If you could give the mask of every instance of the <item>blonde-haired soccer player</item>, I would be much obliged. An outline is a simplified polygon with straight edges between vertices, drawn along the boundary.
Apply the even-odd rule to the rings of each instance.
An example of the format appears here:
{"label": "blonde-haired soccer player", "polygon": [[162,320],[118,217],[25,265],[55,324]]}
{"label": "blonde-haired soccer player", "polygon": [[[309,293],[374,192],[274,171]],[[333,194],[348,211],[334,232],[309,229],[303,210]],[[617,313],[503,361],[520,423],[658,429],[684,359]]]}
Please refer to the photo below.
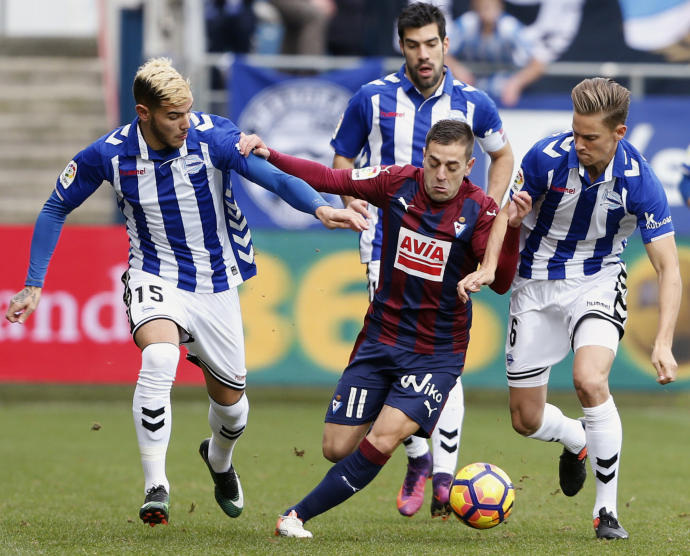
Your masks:
{"label": "blonde-haired soccer player", "polygon": [[[561,491],[568,496],[576,495],[585,483],[587,455],[596,481],[596,495],[592,515],[597,538],[624,539],[629,535],[618,521],[617,490],[622,443],[622,424],[607,381],[626,322],[626,267],[620,256],[630,235],[639,227],[648,256],[659,278],[659,321],[651,358],[661,385],[676,379],[677,365],[671,349],[681,296],[681,280],[673,226],[665,191],[644,157],[625,138],[630,91],[608,78],[583,79],[572,91],[573,113],[572,130],[538,141],[524,157],[511,192],[526,191],[533,197],[533,212],[522,221],[520,261],[512,289],[506,346],[506,358],[512,425],[517,432],[532,439],[560,442],[564,446],[559,465]],[[567,418],[557,407],[546,402],[550,367],[565,358],[571,348],[574,352],[573,381],[584,415],[579,419]],[[460,298],[492,281],[496,258],[504,229],[494,226],[481,269],[459,283]]]}
{"label": "blonde-haired soccer player", "polygon": [[34,232],[26,287],[11,299],[6,317],[11,322],[25,322],[39,301],[46,271],[67,213],[76,208],[105,181],[111,184],[129,233],[129,267],[123,276],[124,297],[134,341],[141,351],[141,366],[133,398],[133,416],[144,474],[145,500],[139,511],[140,519],[151,526],[168,523],[170,485],[164,468],[172,421],[170,394],[179,359],[179,344],[186,345],[189,360],[202,368],[208,392],[211,437],[202,442],[199,451],[215,483],[215,499],[229,517],[239,517],[244,505],[242,487],[232,462],[233,448],[246,427],[249,405],[245,394],[246,374],[243,332],[237,286],[256,273],[251,234],[231,189],[230,170],[278,194],[298,210],[313,214],[327,227],[349,227],[359,232],[367,226],[363,218],[350,210],[336,210],[304,182],[277,170],[260,157],[239,154],[240,131],[228,118],[192,111],[193,98],[189,84],[164,57],[143,64],[135,76],[133,87],[137,116],[133,121],[110,132],[78,153],[58,178],[54,190],[38,216]]}

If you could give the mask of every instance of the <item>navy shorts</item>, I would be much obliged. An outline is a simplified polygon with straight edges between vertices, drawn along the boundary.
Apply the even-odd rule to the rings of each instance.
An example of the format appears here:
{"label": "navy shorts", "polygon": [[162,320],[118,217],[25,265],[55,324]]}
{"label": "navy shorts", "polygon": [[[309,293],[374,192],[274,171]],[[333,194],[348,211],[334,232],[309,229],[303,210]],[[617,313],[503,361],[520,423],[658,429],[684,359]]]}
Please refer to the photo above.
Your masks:
{"label": "navy shorts", "polygon": [[419,425],[420,429],[416,434],[427,438],[433,430],[450,391],[455,385],[464,365],[464,354],[453,354],[433,355],[415,353],[365,339],[357,348],[339,380],[325,417],[325,422],[355,426],[372,422],[376,419],[384,404],[399,409]]}

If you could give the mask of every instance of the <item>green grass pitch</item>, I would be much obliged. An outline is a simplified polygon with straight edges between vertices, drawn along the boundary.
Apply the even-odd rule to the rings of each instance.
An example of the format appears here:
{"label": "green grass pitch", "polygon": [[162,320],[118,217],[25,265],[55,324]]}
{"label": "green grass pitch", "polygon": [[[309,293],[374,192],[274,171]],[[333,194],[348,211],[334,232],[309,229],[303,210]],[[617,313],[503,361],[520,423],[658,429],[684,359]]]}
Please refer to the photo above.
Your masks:
{"label": "green grass pitch", "polygon": [[[256,388],[249,391],[251,409],[248,428],[236,447],[234,460],[245,491],[245,511],[237,520],[228,519],[215,504],[210,476],[196,449],[208,432],[206,396],[201,389],[176,387],[173,394],[173,434],[168,455],[168,474],[171,481],[171,520],[168,526],[145,527],[138,519],[138,508],[143,500],[143,484],[130,410],[132,387],[0,386],[0,469],[0,554],[287,554],[366,555],[411,554],[543,555],[578,554],[690,554],[690,396],[687,392],[615,393],[625,430],[619,490],[619,518],[632,537],[626,541],[596,541],[590,519],[594,493],[591,471],[582,493],[568,499],[558,490],[557,467],[561,446],[521,439],[509,426],[506,391],[466,391],[466,411],[459,465],[483,460],[499,465],[510,475],[516,487],[516,505],[508,522],[485,532],[472,530],[453,518],[445,522],[429,518],[430,482],[423,510],[412,519],[399,516],[394,501],[404,473],[404,453],[399,449],[372,484],[339,507],[308,522],[315,539],[283,539],[272,536],[277,514],[309,492],[330,466],[319,453],[323,418],[331,390]],[[559,393],[550,398],[572,416],[579,415],[573,393]]]}

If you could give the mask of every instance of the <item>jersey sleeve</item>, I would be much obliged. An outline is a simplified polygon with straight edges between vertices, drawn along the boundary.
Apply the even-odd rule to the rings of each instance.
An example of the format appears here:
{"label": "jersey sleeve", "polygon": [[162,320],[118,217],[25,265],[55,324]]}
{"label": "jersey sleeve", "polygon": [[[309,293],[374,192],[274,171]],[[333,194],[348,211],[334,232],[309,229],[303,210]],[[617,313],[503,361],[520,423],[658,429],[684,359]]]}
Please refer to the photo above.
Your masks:
{"label": "jersey sleeve", "polygon": [[646,163],[640,165],[640,177],[630,184],[627,202],[627,207],[630,212],[636,215],[643,242],[648,243],[674,233],[674,229],[667,197],[662,185],[657,177]]}
{"label": "jersey sleeve", "polygon": [[541,172],[539,166],[539,158],[538,154],[540,150],[536,145],[523,157],[520,167],[510,188],[510,197],[519,191],[524,190],[528,192],[534,202],[546,192],[548,187],[547,176],[547,172]]}
{"label": "jersey sleeve", "polygon": [[477,141],[485,152],[490,153],[499,150],[508,142],[503,129],[503,124],[494,101],[488,95],[482,91],[476,90],[475,105],[476,106],[472,126]]}
{"label": "jersey sleeve", "polygon": [[495,217],[498,213],[499,209],[495,201],[490,196],[486,196],[482,202],[480,209],[471,239],[472,249],[477,260],[480,261],[483,259],[488,239]]}
{"label": "jersey sleeve", "polygon": [[229,119],[213,115],[201,114],[195,116],[200,123],[196,127],[200,140],[208,143],[210,147],[209,155],[215,167],[226,172],[233,170],[239,173],[246,172],[247,168],[246,158],[239,151],[240,129]]}
{"label": "jersey sleeve", "polygon": [[251,153],[247,160],[247,169],[242,175],[253,182],[278,195],[294,208],[308,214],[314,214],[317,208],[321,206],[329,206],[326,200],[307,183],[303,180],[280,170],[262,158]]}
{"label": "jersey sleeve", "polygon": [[387,191],[391,184],[406,179],[405,172],[410,172],[410,167],[401,167],[395,166],[385,167],[379,166],[356,169],[332,169],[319,163],[295,157],[270,149],[269,162],[278,168],[288,173],[303,179],[318,191],[342,195],[350,195],[367,201],[377,206],[383,206],[387,198]]}
{"label": "jersey sleeve", "polygon": [[332,139],[330,143],[336,154],[348,158],[355,159],[364,146],[370,131],[371,119],[371,107],[367,96],[361,87],[351,98],[336,128]]}
{"label": "jersey sleeve", "polygon": [[45,276],[69,209],[66,205],[58,196],[55,190],[43,206],[39,214],[35,225],[31,243],[29,269],[25,283],[26,286],[43,287]]}
{"label": "jersey sleeve", "polygon": [[104,181],[112,182],[113,178],[111,165],[105,163],[101,154],[100,139],[78,153],[67,165],[57,179],[55,189],[56,194],[70,211],[82,204]]}

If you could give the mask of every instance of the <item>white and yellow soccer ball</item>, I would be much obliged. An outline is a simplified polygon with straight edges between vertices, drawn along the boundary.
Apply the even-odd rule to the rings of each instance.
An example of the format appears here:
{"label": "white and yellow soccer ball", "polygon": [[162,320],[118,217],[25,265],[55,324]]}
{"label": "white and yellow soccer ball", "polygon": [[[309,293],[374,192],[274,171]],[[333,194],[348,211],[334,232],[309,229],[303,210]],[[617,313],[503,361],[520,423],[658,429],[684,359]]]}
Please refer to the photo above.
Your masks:
{"label": "white and yellow soccer ball", "polygon": [[515,497],[515,489],[508,475],[501,469],[495,465],[488,463],[472,463],[459,470],[454,479],[450,491],[450,506],[457,517],[468,526],[479,529],[485,529],[493,527],[501,523],[512,513]]}

